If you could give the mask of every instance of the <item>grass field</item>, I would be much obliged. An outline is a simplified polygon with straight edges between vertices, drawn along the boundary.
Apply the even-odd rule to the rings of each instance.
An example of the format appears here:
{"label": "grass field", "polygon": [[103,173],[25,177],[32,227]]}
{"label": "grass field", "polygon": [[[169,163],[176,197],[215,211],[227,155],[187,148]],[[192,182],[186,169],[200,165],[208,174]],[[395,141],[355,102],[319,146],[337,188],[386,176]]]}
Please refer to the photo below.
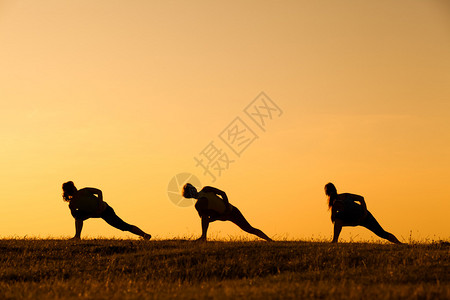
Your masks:
{"label": "grass field", "polygon": [[398,246],[389,244],[357,243],[332,244],[319,242],[289,241],[267,243],[242,241],[198,243],[180,240],[145,241],[131,240],[92,240],[72,241],[43,239],[29,240],[2,239],[0,243],[1,258],[0,275],[0,299],[66,299],[75,298],[98,299],[140,299],[144,298],[215,299],[237,298],[248,299],[285,299],[289,298],[308,299],[324,298],[341,299],[450,299],[450,245],[446,242]]}

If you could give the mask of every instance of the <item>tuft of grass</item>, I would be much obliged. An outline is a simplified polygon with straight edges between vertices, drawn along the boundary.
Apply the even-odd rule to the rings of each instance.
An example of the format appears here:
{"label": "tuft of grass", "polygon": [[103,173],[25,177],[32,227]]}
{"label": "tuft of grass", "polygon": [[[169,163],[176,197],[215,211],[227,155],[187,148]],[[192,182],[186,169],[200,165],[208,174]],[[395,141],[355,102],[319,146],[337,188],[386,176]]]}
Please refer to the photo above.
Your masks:
{"label": "tuft of grass", "polygon": [[242,297],[249,299],[287,299],[291,298],[313,299],[318,298],[351,299],[373,298],[382,299],[450,299],[450,244],[444,241],[425,244],[399,245],[364,243],[348,243],[332,244],[321,242],[295,241],[268,242],[254,241],[215,241],[200,243],[182,239],[153,241],[96,239],[73,241],[53,239],[2,239],[0,243],[0,299],[69,299],[73,298],[98,299],[137,299],[168,298],[191,299],[222,299]]}

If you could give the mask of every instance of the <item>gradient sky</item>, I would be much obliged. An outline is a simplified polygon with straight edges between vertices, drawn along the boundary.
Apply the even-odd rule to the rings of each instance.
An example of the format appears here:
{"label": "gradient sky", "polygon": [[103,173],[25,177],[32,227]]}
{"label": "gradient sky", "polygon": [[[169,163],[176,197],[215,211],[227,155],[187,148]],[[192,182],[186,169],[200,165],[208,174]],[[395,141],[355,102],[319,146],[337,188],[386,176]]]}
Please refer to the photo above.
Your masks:
{"label": "gradient sky", "polygon": [[[167,186],[172,177],[185,171],[195,174],[203,185],[213,185],[227,192],[230,202],[240,209],[252,225],[279,239],[331,238],[332,228],[323,187],[328,182],[334,182],[339,191],[364,195],[368,207],[383,227],[403,240],[449,239],[448,213],[450,209],[447,192],[450,174],[450,6],[447,1],[331,1],[52,1],[0,1],[0,202],[0,237],[68,237],[74,235],[74,221],[61,197],[61,183],[72,179],[79,188],[88,186],[102,189],[105,199],[123,219],[142,228],[157,238],[199,237],[200,221],[193,207],[179,208],[168,199]],[[237,117],[242,117],[259,137],[238,157],[232,165],[214,182],[195,165],[194,159],[212,140],[227,151],[217,136]],[[243,110],[262,90],[284,111],[281,116],[270,121],[264,133],[246,118]],[[85,237],[132,237],[108,226],[103,220],[88,220],[82,230]],[[215,223],[210,226],[210,237],[247,236],[230,223]],[[343,228],[342,240],[380,240],[371,233],[361,228]]]}

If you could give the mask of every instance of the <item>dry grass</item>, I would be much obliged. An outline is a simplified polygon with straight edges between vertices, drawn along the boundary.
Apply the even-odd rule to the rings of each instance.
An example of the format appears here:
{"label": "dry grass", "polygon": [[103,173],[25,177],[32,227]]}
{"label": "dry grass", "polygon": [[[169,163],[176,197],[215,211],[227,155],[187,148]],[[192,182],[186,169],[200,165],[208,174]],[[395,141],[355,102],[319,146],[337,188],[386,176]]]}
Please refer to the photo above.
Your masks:
{"label": "dry grass", "polygon": [[221,299],[242,297],[246,299],[328,298],[339,299],[450,299],[450,246],[447,242],[398,246],[389,244],[352,243],[335,245],[317,242],[218,242],[198,243],[186,241],[85,240],[77,242],[60,240],[11,240],[0,240],[1,259],[0,276],[0,299],[68,299],[72,298],[107,299],[177,298],[182,299]]}

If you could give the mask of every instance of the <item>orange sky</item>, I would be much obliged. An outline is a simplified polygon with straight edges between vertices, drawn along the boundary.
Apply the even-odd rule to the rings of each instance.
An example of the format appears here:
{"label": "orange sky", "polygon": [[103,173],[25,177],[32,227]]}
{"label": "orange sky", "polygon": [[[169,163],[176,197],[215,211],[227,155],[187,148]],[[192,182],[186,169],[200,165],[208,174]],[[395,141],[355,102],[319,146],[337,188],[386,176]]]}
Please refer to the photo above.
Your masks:
{"label": "orange sky", "polygon": [[[450,233],[447,214],[450,208],[446,193],[450,171],[450,5],[445,1],[235,1],[222,3],[207,1],[38,1],[0,1],[0,132],[1,140],[0,237],[68,237],[74,234],[74,224],[68,208],[61,198],[61,183],[72,179],[78,187],[92,186],[103,190],[104,198],[123,219],[142,228],[158,238],[200,236],[200,221],[193,207],[179,208],[168,199],[167,186],[172,177],[181,172],[194,173],[204,185],[213,185],[226,191],[232,204],[238,207],[252,224],[272,237],[294,239],[331,238],[332,230],[322,186],[333,181],[340,192],[363,194],[370,210],[385,229],[403,240],[449,239]],[[214,182],[196,166],[194,159],[213,140],[236,161]],[[236,117],[241,117],[259,137],[237,158],[217,137]],[[268,122],[265,133],[247,118],[243,110],[262,90],[282,109],[283,114]],[[83,236],[132,237],[108,226],[103,220],[90,220],[84,225]],[[210,227],[211,237],[247,236],[230,223],[214,223]],[[360,228],[344,228],[341,240],[378,239],[372,233]]]}

